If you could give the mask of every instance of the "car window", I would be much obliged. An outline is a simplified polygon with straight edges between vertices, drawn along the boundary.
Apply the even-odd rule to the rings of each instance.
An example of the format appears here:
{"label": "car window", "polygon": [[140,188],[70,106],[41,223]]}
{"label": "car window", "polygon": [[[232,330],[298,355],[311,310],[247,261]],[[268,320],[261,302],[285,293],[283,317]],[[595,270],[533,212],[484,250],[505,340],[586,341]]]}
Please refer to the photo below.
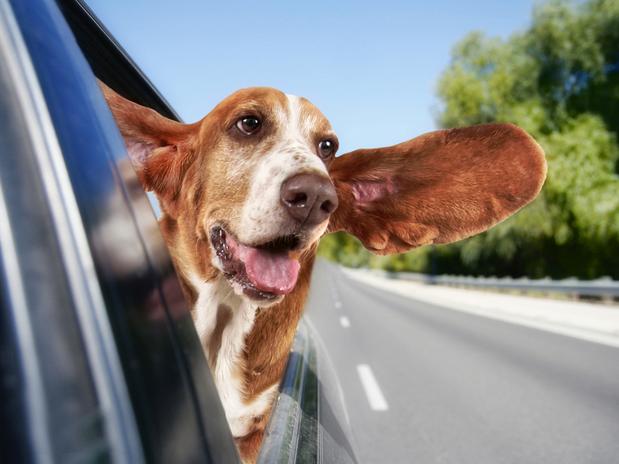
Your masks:
{"label": "car window", "polygon": [[130,396],[146,459],[153,462],[235,462],[236,453],[189,314],[151,209],[127,161],[124,146],[87,62],[76,45],[74,37],[54,4],[43,1],[16,2],[12,5],[37,75],[62,154],[68,181],[72,190],[94,268],[92,272],[100,289]]}

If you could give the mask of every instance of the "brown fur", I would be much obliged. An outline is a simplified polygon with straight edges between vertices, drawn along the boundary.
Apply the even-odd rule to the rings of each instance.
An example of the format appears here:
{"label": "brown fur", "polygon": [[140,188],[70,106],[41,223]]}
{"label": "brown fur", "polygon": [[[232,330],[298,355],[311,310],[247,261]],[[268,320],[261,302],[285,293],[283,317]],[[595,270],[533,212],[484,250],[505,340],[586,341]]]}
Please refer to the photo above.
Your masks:
{"label": "brown fur", "polygon": [[[358,150],[326,162],[329,174],[338,192],[339,208],[331,215],[328,232],[344,230],[356,235],[369,250],[380,254],[402,252],[421,245],[459,240],[486,229],[509,216],[536,197],[544,181],[546,168],[543,151],[523,130],[509,124],[491,124],[461,129],[432,132],[392,147]],[[196,270],[204,283],[215,279],[220,271],[213,266],[207,230],[216,218],[234,224],[249,190],[247,170],[251,170],[253,160],[272,149],[284,128],[277,127],[275,114],[288,111],[284,93],[268,88],[243,89],[226,99],[198,123],[185,125],[168,120],[152,111],[123,99],[102,84],[102,88],[127,144],[139,177],[145,188],[157,194],[164,213],[160,225],[189,302],[195,303],[197,296],[186,274],[189,269]],[[245,396],[248,402],[281,380],[308,291],[317,244],[315,239],[298,255],[301,268],[296,288],[276,305],[259,311],[245,342],[245,355],[237,367],[243,380]],[[305,138],[315,145],[327,136],[338,143],[326,118],[307,100],[301,99],[301,120]],[[235,439],[244,462],[255,462],[271,410],[269,406],[263,414],[256,416],[250,433]],[[249,112],[259,113],[264,122],[258,137],[241,138],[230,127]],[[210,359],[216,359],[222,332],[230,315],[228,308],[209,308],[219,313],[214,334],[204,345]]]}
{"label": "brown fur", "polygon": [[256,462],[259,454],[261,444],[264,436],[264,432],[268,423],[270,416],[270,410],[262,416],[256,421],[254,430],[247,435],[239,439],[235,439],[235,442],[238,448],[240,454],[244,462]]}

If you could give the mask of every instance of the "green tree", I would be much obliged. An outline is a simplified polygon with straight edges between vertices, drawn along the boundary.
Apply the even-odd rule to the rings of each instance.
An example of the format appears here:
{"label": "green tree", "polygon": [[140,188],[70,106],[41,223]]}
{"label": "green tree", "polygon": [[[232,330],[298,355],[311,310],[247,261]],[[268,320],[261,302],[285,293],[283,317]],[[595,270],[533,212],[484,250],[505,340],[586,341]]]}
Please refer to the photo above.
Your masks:
{"label": "green tree", "polygon": [[593,0],[577,3],[564,0],[552,0],[535,8],[531,26],[524,32],[504,40],[489,38],[478,32],[471,33],[454,47],[451,62],[439,81],[438,94],[443,104],[437,119],[443,128],[498,121],[515,123],[529,131],[545,149],[549,165],[548,178],[542,193],[534,203],[490,231],[459,243],[414,251],[406,255],[389,258],[373,259],[350,238],[339,236],[338,242],[356,255],[356,265],[370,265],[396,270],[412,270],[485,275],[541,276],[594,278],[603,275],[619,278],[619,150],[617,142],[619,127],[619,0]]}

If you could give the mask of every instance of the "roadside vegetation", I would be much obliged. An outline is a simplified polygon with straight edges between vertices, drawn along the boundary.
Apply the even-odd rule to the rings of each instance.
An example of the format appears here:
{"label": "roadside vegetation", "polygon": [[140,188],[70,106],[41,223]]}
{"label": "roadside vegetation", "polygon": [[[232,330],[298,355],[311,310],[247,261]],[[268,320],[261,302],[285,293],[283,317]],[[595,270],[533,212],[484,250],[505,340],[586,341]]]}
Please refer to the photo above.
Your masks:
{"label": "roadside vegetation", "polygon": [[395,271],[412,271],[424,273],[543,277],[559,278],[573,276],[585,279],[607,276],[619,278],[619,0],[591,0],[584,2],[553,0],[535,7],[530,28],[505,40],[488,37],[474,31],[454,46],[450,64],[441,77],[437,87],[441,105],[436,121],[445,128],[498,121],[515,123],[530,132],[546,151],[549,167],[547,181],[538,199],[514,216],[488,232],[455,244],[427,247],[397,256],[381,257],[371,255],[351,236],[341,233],[331,235],[322,240],[319,252],[323,256],[351,267],[365,266]]}

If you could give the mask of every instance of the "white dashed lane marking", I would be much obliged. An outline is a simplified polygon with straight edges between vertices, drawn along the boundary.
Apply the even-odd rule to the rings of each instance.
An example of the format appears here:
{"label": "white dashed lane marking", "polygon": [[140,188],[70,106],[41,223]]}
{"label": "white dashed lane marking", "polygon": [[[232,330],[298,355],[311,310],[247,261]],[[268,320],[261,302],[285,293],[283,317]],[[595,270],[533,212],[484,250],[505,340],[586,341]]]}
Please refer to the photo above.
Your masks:
{"label": "white dashed lane marking", "polygon": [[341,326],[345,328],[349,328],[350,326],[350,320],[345,316],[341,316],[340,318],[340,322]]}
{"label": "white dashed lane marking", "polygon": [[375,377],[369,365],[365,364],[356,365],[361,382],[366,394],[371,409],[378,411],[384,411],[388,410],[388,405]]}

